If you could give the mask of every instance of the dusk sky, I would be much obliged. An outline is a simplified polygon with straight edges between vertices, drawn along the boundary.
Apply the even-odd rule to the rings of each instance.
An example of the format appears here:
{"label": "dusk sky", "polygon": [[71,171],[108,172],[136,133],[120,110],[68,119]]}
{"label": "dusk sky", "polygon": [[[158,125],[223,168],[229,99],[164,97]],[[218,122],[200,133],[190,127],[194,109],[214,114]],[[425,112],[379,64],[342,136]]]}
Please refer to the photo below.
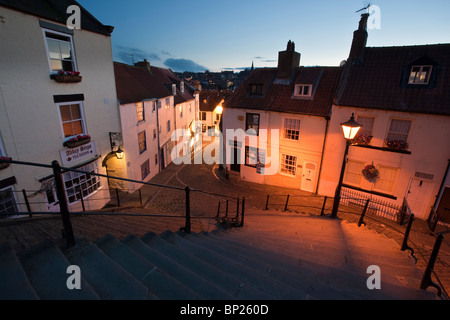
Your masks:
{"label": "dusk sky", "polygon": [[[170,68],[175,71],[200,71],[209,70],[215,72],[250,67],[253,61],[255,67],[277,67],[278,52],[286,49],[286,45],[289,40],[294,41],[296,51],[301,53],[301,65],[308,66],[317,65],[328,66],[337,65],[348,56],[354,30],[357,28],[361,13],[356,11],[367,6],[370,1],[358,0],[348,0],[344,1],[326,0],[309,1],[299,0],[193,0],[189,1],[171,0],[159,1],[151,0],[79,0],[78,2],[105,25],[111,25],[115,27],[112,37],[113,60],[130,64],[145,59],[155,66]],[[379,8],[379,20],[374,20],[376,12],[372,11],[372,23],[380,23],[369,29],[368,46],[394,46],[450,43],[450,0],[373,0],[371,8]]]}

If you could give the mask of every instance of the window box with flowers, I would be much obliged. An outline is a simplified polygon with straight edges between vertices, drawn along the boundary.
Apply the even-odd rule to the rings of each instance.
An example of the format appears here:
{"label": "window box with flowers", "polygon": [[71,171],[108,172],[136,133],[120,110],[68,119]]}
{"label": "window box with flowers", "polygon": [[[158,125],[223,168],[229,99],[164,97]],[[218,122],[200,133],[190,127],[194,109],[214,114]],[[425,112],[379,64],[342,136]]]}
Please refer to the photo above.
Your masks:
{"label": "window box with flowers", "polygon": [[353,142],[359,145],[369,145],[373,136],[367,135],[361,134],[363,135],[359,135],[354,138]]}
{"label": "window box with flowers", "polygon": [[91,137],[88,135],[77,135],[79,136],[70,139],[64,142],[64,147],[73,148],[89,143],[91,141]]}
{"label": "window box with flowers", "polygon": [[[0,162],[0,170],[4,169],[10,166],[10,163],[6,162]],[[12,158],[6,157],[0,157],[0,160],[12,160]]]}
{"label": "window box with flowers", "polygon": [[408,148],[408,144],[404,141],[402,140],[394,140],[386,139],[384,142],[386,147],[391,149],[398,150],[405,150]]}
{"label": "window box with flowers", "polygon": [[362,173],[365,178],[370,181],[372,181],[378,177],[379,173],[378,169],[375,167],[373,163],[368,165],[367,165],[363,168]]}
{"label": "window box with flowers", "polygon": [[51,76],[49,77],[57,82],[64,83],[74,83],[81,82],[82,78],[80,75],[80,72],[76,71],[58,71],[58,73],[49,75]]}

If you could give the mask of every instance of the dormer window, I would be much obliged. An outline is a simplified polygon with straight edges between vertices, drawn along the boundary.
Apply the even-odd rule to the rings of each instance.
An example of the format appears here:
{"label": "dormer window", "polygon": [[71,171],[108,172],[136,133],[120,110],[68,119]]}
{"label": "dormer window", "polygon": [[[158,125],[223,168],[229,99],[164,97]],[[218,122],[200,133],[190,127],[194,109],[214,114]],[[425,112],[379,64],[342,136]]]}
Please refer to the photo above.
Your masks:
{"label": "dormer window", "polygon": [[172,94],[175,95],[176,95],[176,84],[172,84]]}
{"label": "dormer window", "polygon": [[312,89],[312,85],[310,84],[296,84],[295,87],[294,96],[297,97],[311,98]]}
{"label": "dormer window", "polygon": [[251,94],[254,95],[263,95],[263,85],[261,84],[251,84]]}
{"label": "dormer window", "polygon": [[415,65],[411,67],[410,77],[409,75],[408,85],[409,84],[421,84],[425,85],[429,83],[430,75],[432,70],[432,66],[430,65],[418,66],[420,65]]}

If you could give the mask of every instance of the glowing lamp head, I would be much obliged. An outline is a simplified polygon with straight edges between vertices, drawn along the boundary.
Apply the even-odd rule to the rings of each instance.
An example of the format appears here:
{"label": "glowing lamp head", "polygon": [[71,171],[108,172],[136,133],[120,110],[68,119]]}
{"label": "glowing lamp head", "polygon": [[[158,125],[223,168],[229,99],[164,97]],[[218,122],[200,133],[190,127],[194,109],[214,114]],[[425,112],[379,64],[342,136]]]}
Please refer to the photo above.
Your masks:
{"label": "glowing lamp head", "polygon": [[341,125],[345,139],[350,140],[354,139],[359,130],[362,126],[362,125],[356,122],[354,117],[354,113],[352,113],[352,115],[350,119],[348,121],[341,123]]}
{"label": "glowing lamp head", "polygon": [[214,112],[217,114],[222,114],[223,110],[223,107],[220,105],[219,105],[215,108]]}
{"label": "glowing lamp head", "polygon": [[115,154],[117,158],[118,159],[122,159],[124,154],[124,152],[120,147],[120,145],[118,149],[115,153]]}

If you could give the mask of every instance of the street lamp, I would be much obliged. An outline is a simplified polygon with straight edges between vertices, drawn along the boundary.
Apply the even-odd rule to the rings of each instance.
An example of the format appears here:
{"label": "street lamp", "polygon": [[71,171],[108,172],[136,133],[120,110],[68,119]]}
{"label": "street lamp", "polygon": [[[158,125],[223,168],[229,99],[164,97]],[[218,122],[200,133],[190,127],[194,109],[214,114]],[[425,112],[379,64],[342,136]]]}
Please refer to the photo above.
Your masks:
{"label": "street lamp", "polygon": [[122,159],[124,154],[124,152],[120,147],[119,145],[117,152],[116,150],[115,152],[115,156],[116,154],[117,159]]}
{"label": "street lamp", "polygon": [[363,126],[356,122],[354,116],[353,112],[351,117],[348,121],[341,123],[341,126],[343,131],[344,137],[346,140],[346,144],[343,161],[339,181],[335,193],[333,206],[331,214],[331,218],[336,218],[339,206],[340,200],[340,196],[342,185],[343,178],[345,170],[347,154],[352,140],[353,140],[359,130]]}

